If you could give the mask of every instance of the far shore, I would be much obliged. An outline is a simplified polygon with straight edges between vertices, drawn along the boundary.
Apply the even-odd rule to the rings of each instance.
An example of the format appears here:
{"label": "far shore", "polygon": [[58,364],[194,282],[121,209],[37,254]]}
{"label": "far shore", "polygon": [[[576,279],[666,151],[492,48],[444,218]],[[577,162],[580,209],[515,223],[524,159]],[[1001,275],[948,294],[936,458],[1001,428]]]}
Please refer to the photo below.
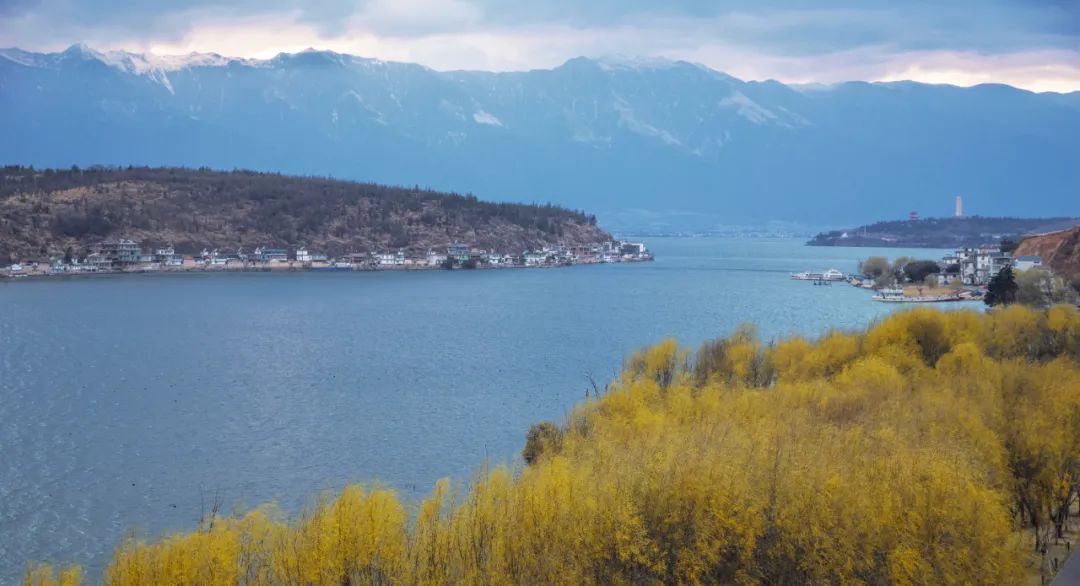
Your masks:
{"label": "far shore", "polygon": [[481,263],[471,267],[456,266],[452,268],[421,263],[397,265],[356,265],[286,262],[248,263],[232,265],[204,265],[200,263],[186,263],[182,266],[168,266],[164,267],[148,266],[103,270],[57,271],[46,265],[27,267],[15,274],[0,270],[0,282],[18,281],[25,279],[39,280],[57,277],[84,277],[102,275],[183,274],[246,273],[270,272],[275,273],[298,272],[401,272],[493,270],[516,269],[541,269],[588,265],[648,262],[653,260],[652,256],[644,257],[628,257],[613,261],[589,260],[535,264],[495,264]]}

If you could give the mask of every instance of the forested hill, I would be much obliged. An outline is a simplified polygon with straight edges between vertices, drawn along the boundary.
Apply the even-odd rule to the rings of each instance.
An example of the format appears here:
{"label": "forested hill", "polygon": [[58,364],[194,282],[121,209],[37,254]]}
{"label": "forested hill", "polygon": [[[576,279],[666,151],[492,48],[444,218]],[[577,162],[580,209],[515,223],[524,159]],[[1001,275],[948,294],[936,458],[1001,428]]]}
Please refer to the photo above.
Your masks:
{"label": "forested hill", "polygon": [[404,249],[417,253],[458,241],[482,248],[513,253],[547,244],[585,244],[611,238],[597,226],[595,216],[554,206],[483,202],[472,196],[321,178],[238,171],[227,172],[178,168],[101,168],[57,170],[37,170],[26,167],[5,167],[0,178],[0,262],[62,254],[69,247],[78,254],[105,239],[123,237],[139,241],[146,247],[171,244],[180,252],[195,252],[205,247],[231,250],[261,246],[303,246],[329,254]]}
{"label": "forested hill", "polygon": [[929,218],[903,221],[886,221],[844,230],[837,230],[817,235],[806,244],[821,246],[854,246],[932,248],[946,248],[998,244],[1003,238],[1019,240],[1026,235],[1050,232],[1070,228],[1080,223],[1080,218],[1021,218],[972,216],[966,217]]}

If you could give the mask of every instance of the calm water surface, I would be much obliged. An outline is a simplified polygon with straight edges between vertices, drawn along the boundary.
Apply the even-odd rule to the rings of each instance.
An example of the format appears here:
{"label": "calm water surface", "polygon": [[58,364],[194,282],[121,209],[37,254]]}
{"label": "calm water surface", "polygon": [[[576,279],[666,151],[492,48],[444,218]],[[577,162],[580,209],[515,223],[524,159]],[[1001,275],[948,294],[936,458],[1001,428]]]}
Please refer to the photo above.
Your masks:
{"label": "calm water surface", "polygon": [[515,459],[531,422],[561,418],[584,394],[586,374],[603,383],[617,372],[625,353],[672,335],[688,345],[728,333],[742,321],[754,322],[765,337],[863,326],[897,306],[872,302],[869,293],[840,284],[825,288],[788,280],[786,272],[826,269],[854,270],[857,259],[876,254],[941,258],[937,251],[812,248],[792,240],[674,239],[650,239],[657,262],[541,270],[422,272],[108,276],[0,283],[0,584],[14,581],[29,559],[82,562],[95,580],[117,541],[129,530],[152,536],[195,525],[203,495],[222,494],[229,508],[273,500],[291,512],[320,492],[353,481],[378,480],[412,498],[422,497],[441,476],[465,479],[482,461],[501,462]]}

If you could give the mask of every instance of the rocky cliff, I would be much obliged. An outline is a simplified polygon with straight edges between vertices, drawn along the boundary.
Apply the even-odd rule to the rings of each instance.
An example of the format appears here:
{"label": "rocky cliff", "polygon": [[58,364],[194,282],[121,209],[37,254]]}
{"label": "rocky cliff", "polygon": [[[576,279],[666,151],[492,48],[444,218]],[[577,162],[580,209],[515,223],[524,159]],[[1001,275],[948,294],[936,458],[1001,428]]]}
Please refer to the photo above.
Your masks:
{"label": "rocky cliff", "polygon": [[1044,263],[1050,267],[1055,273],[1068,278],[1075,278],[1080,277],[1080,225],[1070,229],[1031,236],[1022,240],[1014,252],[1014,256],[1035,255],[1042,257]]}

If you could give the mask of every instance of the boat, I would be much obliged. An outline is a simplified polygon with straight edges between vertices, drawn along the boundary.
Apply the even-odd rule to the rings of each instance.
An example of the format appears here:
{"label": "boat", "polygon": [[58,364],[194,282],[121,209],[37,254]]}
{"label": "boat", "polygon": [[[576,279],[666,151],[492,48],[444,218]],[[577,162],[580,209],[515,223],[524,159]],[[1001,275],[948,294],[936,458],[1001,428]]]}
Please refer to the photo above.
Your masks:
{"label": "boat", "polygon": [[960,301],[965,300],[958,294],[930,296],[906,296],[903,288],[885,288],[871,298],[874,301],[890,303],[919,303]]}
{"label": "boat", "polygon": [[905,302],[906,300],[903,288],[884,288],[871,298],[874,300],[884,302]]}
{"label": "boat", "polygon": [[832,268],[823,272],[813,272],[791,273],[789,277],[793,280],[826,281],[842,281],[846,280],[846,276],[837,269]]}

